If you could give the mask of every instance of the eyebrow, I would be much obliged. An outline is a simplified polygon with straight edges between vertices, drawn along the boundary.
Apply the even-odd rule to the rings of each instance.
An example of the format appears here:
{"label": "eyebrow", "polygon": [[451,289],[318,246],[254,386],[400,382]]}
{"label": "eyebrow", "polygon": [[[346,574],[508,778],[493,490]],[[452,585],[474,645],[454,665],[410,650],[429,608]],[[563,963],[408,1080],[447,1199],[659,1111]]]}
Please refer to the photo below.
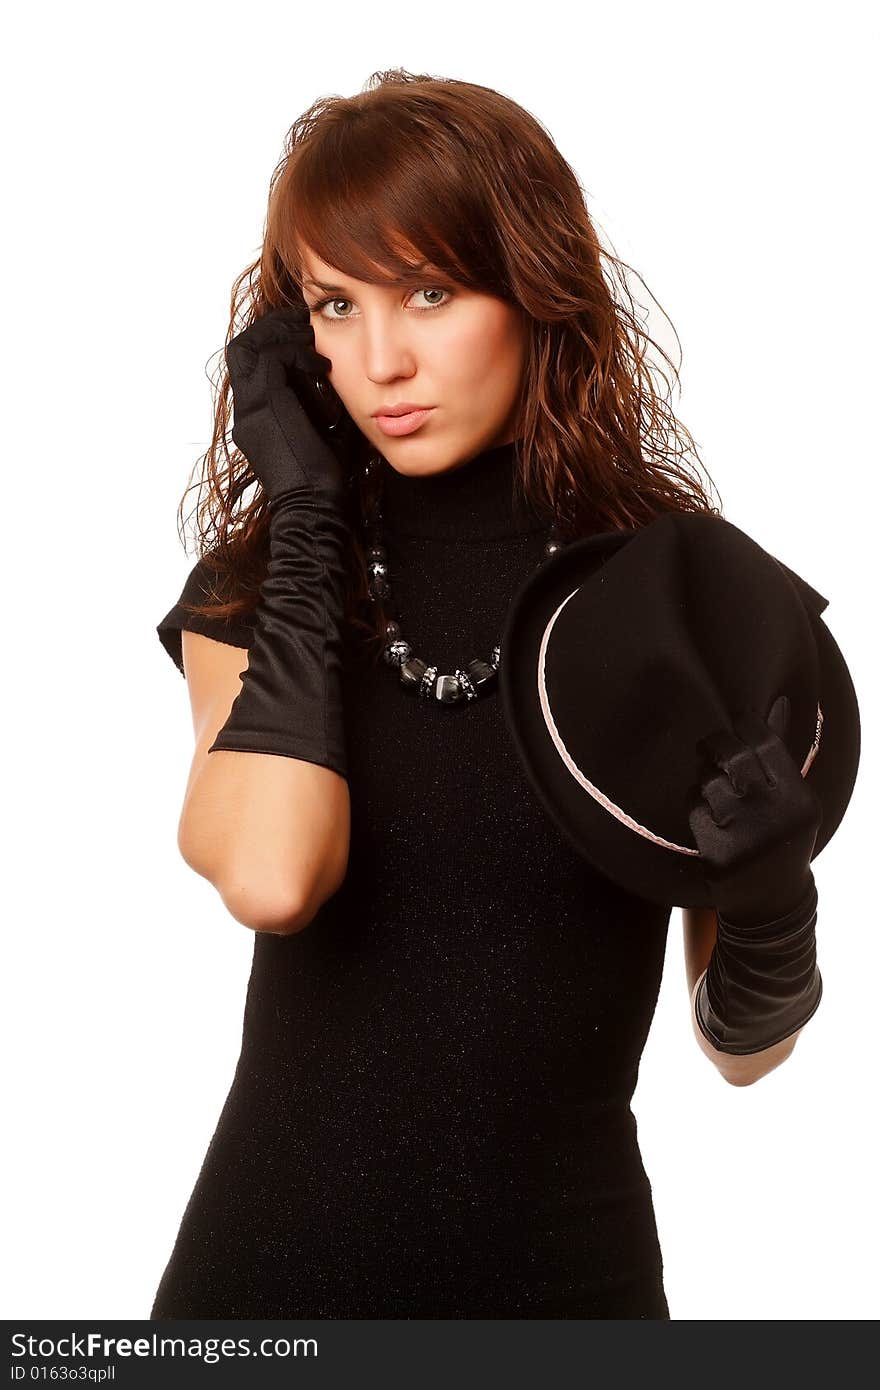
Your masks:
{"label": "eyebrow", "polygon": [[[307,276],[303,276],[303,283],[326,292],[335,293],[344,293],[344,287],[319,281]],[[429,261],[423,261],[412,267],[413,273],[417,274],[432,273],[437,276],[443,278],[443,273]]]}
{"label": "eyebrow", "polygon": [[341,292],[343,287],[337,285],[329,284],[315,280],[310,277],[304,277],[303,283],[328,292]]}

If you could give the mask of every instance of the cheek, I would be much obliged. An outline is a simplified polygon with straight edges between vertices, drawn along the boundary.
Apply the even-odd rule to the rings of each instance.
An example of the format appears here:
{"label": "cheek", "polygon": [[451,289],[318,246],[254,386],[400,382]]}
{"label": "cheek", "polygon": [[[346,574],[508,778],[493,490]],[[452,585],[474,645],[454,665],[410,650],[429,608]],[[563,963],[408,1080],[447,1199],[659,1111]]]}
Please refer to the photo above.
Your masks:
{"label": "cheek", "polygon": [[340,342],[340,336],[334,335],[333,330],[323,326],[320,319],[313,318],[311,322],[314,330],[315,348],[317,353],[328,358],[332,365],[326,376],[343,400],[354,379],[355,372],[352,364],[347,359],[344,342]]}
{"label": "cheek", "polygon": [[488,308],[481,306],[452,326],[445,348],[452,350],[451,360],[456,375],[471,380],[502,379],[511,376],[518,377],[523,361],[523,344],[518,320],[505,306],[493,305]]}
{"label": "cheek", "polygon": [[333,359],[333,354],[327,350],[331,347],[330,340],[330,336],[320,317],[313,315],[310,320],[314,335],[315,343],[315,347],[318,352]]}

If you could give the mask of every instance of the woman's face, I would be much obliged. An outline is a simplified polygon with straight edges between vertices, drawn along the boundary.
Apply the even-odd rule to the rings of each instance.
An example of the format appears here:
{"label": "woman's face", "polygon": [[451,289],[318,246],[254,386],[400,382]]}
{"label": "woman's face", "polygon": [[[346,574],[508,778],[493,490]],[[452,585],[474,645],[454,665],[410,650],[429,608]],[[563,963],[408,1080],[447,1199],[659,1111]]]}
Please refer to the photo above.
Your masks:
{"label": "woman's face", "polygon": [[[485,293],[433,284],[427,271],[423,289],[372,285],[336,270],[312,253],[303,254],[303,293],[310,311],[317,351],[333,362],[328,378],[357,427],[397,471],[408,475],[450,470],[484,450],[517,438],[516,402],[525,360],[527,338],[524,314],[515,306]],[[380,408],[404,404],[431,407],[414,430],[395,436],[385,432],[376,416]]]}

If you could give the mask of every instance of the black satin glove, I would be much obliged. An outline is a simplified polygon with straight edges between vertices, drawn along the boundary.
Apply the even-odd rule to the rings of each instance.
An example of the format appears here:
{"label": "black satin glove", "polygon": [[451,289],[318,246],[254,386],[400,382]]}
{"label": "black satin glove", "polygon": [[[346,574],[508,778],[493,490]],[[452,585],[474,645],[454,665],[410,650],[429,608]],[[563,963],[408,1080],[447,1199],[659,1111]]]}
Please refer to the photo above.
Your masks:
{"label": "black satin glove", "polygon": [[713,899],[717,912],[736,925],[760,924],[788,913],[806,894],[811,878],[811,857],[822,818],[821,804],[783,742],[790,719],[790,702],[783,694],[774,702],[766,722],[751,710],[734,719],[734,734],[723,728],[700,741],[696,747],[706,760],[707,779],[700,785],[700,799],[690,810],[689,823],[703,861],[704,876],[713,890]]}
{"label": "black satin glove", "polygon": [[752,710],[733,720],[734,732],[719,729],[696,745],[706,760],[706,778],[688,816],[718,917],[718,938],[695,1000],[697,1020],[705,1036],[718,1050],[738,1054],[755,1053],[792,1034],[813,1015],[821,997],[822,983],[816,963],[815,934],[818,897],[810,863],[822,816],[821,804],[783,743],[790,716],[790,703],[784,694],[775,701],[765,722]]}
{"label": "black satin glove", "polygon": [[247,459],[271,505],[293,489],[307,489],[309,497],[319,497],[339,508],[346,500],[346,478],[342,463],[326,437],[313,425],[298,394],[333,366],[330,360],[317,352],[307,306],[272,309],[230,341],[225,351],[234,403],[233,441]]}
{"label": "black satin glove", "polygon": [[246,457],[268,500],[270,556],[257,607],[254,638],[239,694],[208,752],[227,750],[283,755],[323,765],[347,778],[348,772],[343,710],[344,620],[351,538],[347,515],[347,480],[342,460],[308,415],[297,392],[309,390],[332,364],[316,351],[307,307],[271,310],[229,342],[226,353],[234,401],[233,441]]}

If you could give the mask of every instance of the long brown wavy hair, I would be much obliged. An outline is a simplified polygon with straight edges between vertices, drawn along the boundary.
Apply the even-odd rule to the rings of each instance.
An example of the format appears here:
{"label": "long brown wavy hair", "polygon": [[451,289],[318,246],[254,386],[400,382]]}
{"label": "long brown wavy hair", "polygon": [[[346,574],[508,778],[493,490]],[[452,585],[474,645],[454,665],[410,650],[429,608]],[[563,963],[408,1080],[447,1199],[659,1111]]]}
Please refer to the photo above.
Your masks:
{"label": "long brown wavy hair", "polygon": [[[562,542],[600,531],[643,526],[666,511],[709,511],[719,516],[686,458],[697,447],[668,404],[670,380],[649,354],[654,347],[679,381],[675,364],[643,329],[623,272],[631,268],[599,243],[579,180],[539,121],[509,97],[482,85],[396,70],[373,73],[357,96],[321,96],[293,123],[271,180],[261,255],[233,282],[229,328],[216,375],[213,438],[196,465],[202,476],[188,485],[178,511],[181,527],[186,496],[196,486],[199,551],[211,573],[211,605],[187,605],[194,613],[232,618],[255,610],[269,555],[268,513],[260,485],[243,454],[229,444],[232,398],[224,351],[230,339],[273,307],[303,305],[301,248],[309,248],[328,264],[368,283],[426,287],[422,261],[443,272],[452,282],[518,304],[527,316],[528,345],[519,403],[516,491],[555,513]],[[368,592],[363,522],[370,499],[366,465],[378,457],[373,446],[353,425],[345,436],[352,481],[352,563],[345,616],[377,659],[384,642],[384,613]]]}

